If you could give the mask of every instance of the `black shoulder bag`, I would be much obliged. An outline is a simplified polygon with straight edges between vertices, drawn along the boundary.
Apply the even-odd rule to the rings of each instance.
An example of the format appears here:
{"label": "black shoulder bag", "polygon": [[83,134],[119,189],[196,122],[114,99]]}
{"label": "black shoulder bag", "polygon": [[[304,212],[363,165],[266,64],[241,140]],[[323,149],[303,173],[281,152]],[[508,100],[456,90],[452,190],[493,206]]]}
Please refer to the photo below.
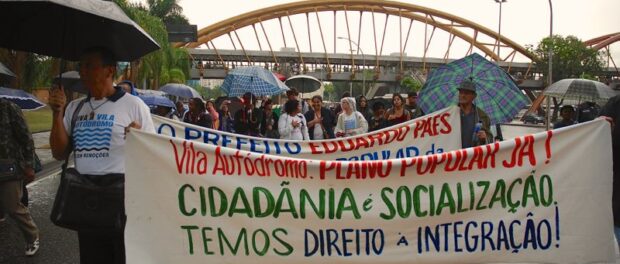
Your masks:
{"label": "black shoulder bag", "polygon": [[[116,232],[123,231],[126,219],[124,207],[124,174],[91,175],[81,174],[74,168],[67,168],[70,152],[63,165],[60,182],[50,217],[52,222],[56,225],[61,227],[78,231]],[[71,125],[70,151],[74,149],[73,140],[73,131],[77,120],[77,116],[86,100],[82,100],[79,104],[72,116]]]}

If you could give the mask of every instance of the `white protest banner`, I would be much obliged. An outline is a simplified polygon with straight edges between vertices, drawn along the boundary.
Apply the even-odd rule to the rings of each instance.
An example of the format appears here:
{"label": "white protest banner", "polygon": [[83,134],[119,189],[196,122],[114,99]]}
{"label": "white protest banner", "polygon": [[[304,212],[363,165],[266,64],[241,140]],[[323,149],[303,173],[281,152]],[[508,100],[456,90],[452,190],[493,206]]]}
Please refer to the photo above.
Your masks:
{"label": "white protest banner", "polygon": [[591,122],[484,146],[413,158],[376,161],[342,161],[296,159],[248,152],[137,131],[129,132],[126,149],[131,161],[126,164],[126,210],[128,218],[125,234],[127,263],[341,263],[577,263],[610,262],[614,259],[613,225],[611,209],[612,171],[610,126],[604,120]]}
{"label": "white protest banner", "polygon": [[444,152],[461,148],[459,107],[454,106],[396,126],[373,132],[353,137],[313,141],[298,141],[262,138],[224,132],[193,125],[153,115],[153,120],[157,133],[161,134],[209,144],[260,153],[306,159],[353,160],[379,160],[412,157]]}

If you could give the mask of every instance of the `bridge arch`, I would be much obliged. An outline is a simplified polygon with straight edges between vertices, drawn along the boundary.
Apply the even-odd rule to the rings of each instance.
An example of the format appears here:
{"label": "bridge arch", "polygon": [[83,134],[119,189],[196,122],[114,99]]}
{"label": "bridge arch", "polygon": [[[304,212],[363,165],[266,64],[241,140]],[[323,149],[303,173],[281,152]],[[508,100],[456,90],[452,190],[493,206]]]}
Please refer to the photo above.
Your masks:
{"label": "bridge arch", "polygon": [[[456,36],[470,45],[468,53],[472,52],[474,47],[492,59],[498,61],[512,62],[517,54],[530,59],[532,61],[536,61],[537,57],[522,46],[506,37],[498,35],[497,32],[469,20],[441,11],[416,5],[392,1],[372,0],[354,0],[350,1],[330,0],[314,0],[297,2],[278,5],[249,12],[224,20],[206,27],[199,30],[197,42],[185,43],[178,43],[174,46],[180,47],[197,48],[203,44],[207,44],[218,37],[234,34],[239,30],[246,27],[253,27],[258,41],[258,34],[255,27],[261,27],[263,22],[275,19],[279,20],[288,18],[290,24],[290,16],[302,14],[316,14],[318,20],[318,12],[345,12],[356,11],[373,13],[373,23],[375,13],[385,14],[387,23],[387,16],[394,16],[419,22],[432,27],[434,32],[435,28],[449,33],[451,37],[446,56],[446,60],[453,40]],[[501,46],[503,51],[509,51],[505,57],[500,57],[495,48]],[[463,28],[473,30],[473,34],[468,34],[461,30]],[[489,39],[496,43],[487,43]]]}

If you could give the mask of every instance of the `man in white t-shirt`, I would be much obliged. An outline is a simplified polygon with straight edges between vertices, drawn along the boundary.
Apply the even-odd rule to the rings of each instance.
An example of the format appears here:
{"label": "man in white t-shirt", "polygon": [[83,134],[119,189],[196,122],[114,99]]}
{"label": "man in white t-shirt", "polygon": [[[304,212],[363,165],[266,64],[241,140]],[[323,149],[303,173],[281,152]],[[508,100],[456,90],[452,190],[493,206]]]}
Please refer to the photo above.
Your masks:
{"label": "man in white t-shirt", "polygon": [[[49,100],[49,104],[53,111],[53,120],[50,141],[53,156],[58,160],[65,160],[72,150],[75,156],[75,167],[81,174],[94,175],[104,177],[108,174],[124,174],[126,157],[124,147],[126,134],[130,127],[136,128],[154,133],[154,128],[148,107],[138,97],[127,94],[119,87],[113,87],[113,80],[116,69],[116,62],[112,53],[104,48],[90,48],[83,53],[80,64],[80,76],[84,86],[88,88],[90,94],[85,98],[80,98],[73,101],[67,106],[65,111],[66,98],[62,87],[52,90]],[[124,240],[124,232],[86,232],[78,231],[81,263],[125,263]],[[76,117],[75,127],[71,128],[73,115],[81,101],[84,101]],[[73,145],[69,144],[72,137]]]}

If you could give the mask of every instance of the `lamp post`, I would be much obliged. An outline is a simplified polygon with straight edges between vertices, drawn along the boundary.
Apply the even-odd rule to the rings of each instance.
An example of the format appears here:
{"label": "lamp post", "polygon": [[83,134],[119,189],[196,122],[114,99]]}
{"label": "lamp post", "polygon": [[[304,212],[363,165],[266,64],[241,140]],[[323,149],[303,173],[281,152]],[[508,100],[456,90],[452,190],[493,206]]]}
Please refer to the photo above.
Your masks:
{"label": "lamp post", "polygon": [[[550,25],[549,42],[550,42],[548,54],[549,59],[548,64],[548,87],[553,83],[552,72],[552,65],[553,47],[553,43],[552,39],[553,35],[553,17],[552,0],[548,0],[549,4],[550,16]],[[549,115],[550,109],[550,97],[546,95],[546,130],[550,130],[550,113]]]}
{"label": "lamp post", "polygon": [[499,3],[499,23],[498,27],[497,52],[497,57],[498,57],[497,61],[501,60],[500,54],[501,40],[501,30],[502,12],[502,4],[508,1],[506,0],[493,0],[497,3]]}
{"label": "lamp post", "polygon": [[[338,37],[338,39],[345,40],[347,40],[354,44],[361,53],[362,55],[363,63],[363,67],[365,67],[365,54],[361,48],[356,42],[345,37]],[[363,85],[362,84],[363,91],[362,93],[365,97],[365,74],[363,70],[362,69]],[[352,96],[352,82],[350,85],[350,92]],[[353,53],[353,50],[351,50],[351,53]]]}

